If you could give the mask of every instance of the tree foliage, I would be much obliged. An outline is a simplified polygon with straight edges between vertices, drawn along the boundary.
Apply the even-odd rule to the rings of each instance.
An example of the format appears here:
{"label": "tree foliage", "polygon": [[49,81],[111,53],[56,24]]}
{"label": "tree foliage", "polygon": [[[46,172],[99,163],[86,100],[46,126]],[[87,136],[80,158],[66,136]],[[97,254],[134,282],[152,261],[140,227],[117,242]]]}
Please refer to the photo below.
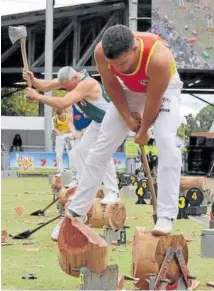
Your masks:
{"label": "tree foliage", "polygon": [[[24,89],[17,92],[16,93],[16,89],[12,88],[2,88],[1,91],[1,95],[5,98],[2,98],[1,103],[1,112],[2,116],[38,116],[39,114],[39,106],[38,102],[32,102],[34,103],[27,101],[24,97],[25,93]],[[58,96],[63,97],[66,93],[65,91],[57,90],[58,91],[53,91],[52,95],[54,96]]]}
{"label": "tree foliage", "polygon": [[6,97],[1,100],[1,110],[2,116],[38,116],[39,103],[31,103],[29,102],[24,98],[25,90],[20,90],[22,91],[15,92],[15,89],[12,88],[8,89],[2,88],[1,92],[3,96],[10,95],[9,97]]}
{"label": "tree foliage", "polygon": [[208,132],[214,120],[214,107],[210,105],[208,105],[201,109],[195,118],[192,114],[189,114],[185,116],[186,121],[186,125],[185,123],[182,123],[177,132],[178,136],[184,140],[188,138],[193,132]]}

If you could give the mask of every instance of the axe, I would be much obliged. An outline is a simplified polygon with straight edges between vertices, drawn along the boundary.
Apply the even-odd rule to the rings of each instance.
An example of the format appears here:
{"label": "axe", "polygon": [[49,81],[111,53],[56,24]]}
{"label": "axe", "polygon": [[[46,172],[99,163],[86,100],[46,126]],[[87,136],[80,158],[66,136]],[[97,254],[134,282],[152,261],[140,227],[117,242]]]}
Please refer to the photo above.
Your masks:
{"label": "axe", "polygon": [[59,215],[55,217],[36,228],[32,230],[28,230],[23,232],[16,235],[15,236],[11,235],[9,236],[13,239],[26,239],[32,235],[34,233],[40,229],[44,227],[54,221],[61,217],[61,215]]}
{"label": "axe", "polygon": [[148,182],[151,194],[151,199],[153,207],[153,218],[155,224],[157,220],[157,200],[155,191],[154,187],[150,170],[147,158],[145,151],[144,146],[140,145],[141,155],[142,153],[143,167],[144,168],[147,178],[148,178]]}
{"label": "axe", "polygon": [[[13,45],[16,41],[20,40],[21,47],[21,51],[24,68],[25,71],[28,71],[29,69],[27,58],[26,50],[26,46],[27,30],[25,26],[19,26],[15,27],[13,26],[9,26],[8,33],[11,41]],[[28,87],[32,87],[31,80],[32,79],[28,78],[27,83]]]}

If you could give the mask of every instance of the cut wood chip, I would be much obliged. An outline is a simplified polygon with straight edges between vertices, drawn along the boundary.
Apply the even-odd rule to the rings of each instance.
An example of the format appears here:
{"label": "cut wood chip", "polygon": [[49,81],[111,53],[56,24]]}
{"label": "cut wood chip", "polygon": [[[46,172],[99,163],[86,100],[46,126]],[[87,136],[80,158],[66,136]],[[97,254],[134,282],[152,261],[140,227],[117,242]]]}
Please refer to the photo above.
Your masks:
{"label": "cut wood chip", "polygon": [[118,281],[117,291],[118,290],[122,290],[124,285],[124,280],[125,282],[124,277],[125,276],[119,276]]}
{"label": "cut wood chip", "polygon": [[6,243],[6,241],[8,237],[7,231],[6,230],[2,230],[1,235],[1,243]]}
{"label": "cut wood chip", "polygon": [[23,206],[19,206],[15,208],[15,210],[18,216],[19,216],[23,215],[24,211],[24,207]]}
{"label": "cut wood chip", "polygon": [[186,242],[192,242],[192,239],[186,238],[185,237]]}
{"label": "cut wood chip", "polygon": [[37,252],[41,249],[39,248],[26,248],[23,250],[27,251],[32,252]]}
{"label": "cut wood chip", "polygon": [[197,289],[200,284],[200,281],[196,280],[192,280],[192,284],[190,288],[190,290],[194,290]]}
{"label": "cut wood chip", "polygon": [[207,286],[214,287],[214,281],[208,281],[210,282],[206,282]]}

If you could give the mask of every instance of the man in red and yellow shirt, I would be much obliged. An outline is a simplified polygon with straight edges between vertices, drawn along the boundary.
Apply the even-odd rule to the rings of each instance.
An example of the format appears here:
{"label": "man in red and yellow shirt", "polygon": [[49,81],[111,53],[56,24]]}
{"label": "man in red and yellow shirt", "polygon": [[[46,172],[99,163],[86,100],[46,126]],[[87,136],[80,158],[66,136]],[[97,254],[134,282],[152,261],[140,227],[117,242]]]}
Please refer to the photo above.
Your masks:
{"label": "man in red and yellow shirt", "polygon": [[[115,25],[106,30],[100,43],[98,43],[95,49],[95,60],[103,82],[106,91],[112,102],[109,106],[101,126],[98,138],[88,154],[80,183],[82,186],[78,188],[74,198],[67,209],[84,216],[83,203],[89,210],[95,197],[97,187],[101,184],[108,160],[111,156],[123,142],[129,130],[136,131],[135,142],[142,145],[146,145],[148,140],[148,130],[153,124],[154,128],[154,135],[159,156],[158,173],[158,207],[157,211],[158,219],[156,224],[152,232],[155,235],[169,235],[172,231],[172,220],[177,218],[179,189],[181,166],[181,154],[179,150],[176,146],[176,135],[177,129],[180,123],[179,108],[179,102],[182,83],[180,80],[172,53],[165,43],[156,35],[149,33],[132,32],[128,27],[121,25]],[[83,198],[86,192],[91,199],[83,202]],[[142,116],[136,120],[136,116]]]}

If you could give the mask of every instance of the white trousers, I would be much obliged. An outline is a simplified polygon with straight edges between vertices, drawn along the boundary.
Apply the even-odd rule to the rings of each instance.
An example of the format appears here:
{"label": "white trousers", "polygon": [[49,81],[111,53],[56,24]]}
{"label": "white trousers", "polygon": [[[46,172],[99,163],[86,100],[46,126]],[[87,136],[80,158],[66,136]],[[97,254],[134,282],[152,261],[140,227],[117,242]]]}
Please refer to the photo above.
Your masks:
{"label": "white trousers", "polygon": [[69,167],[74,175],[76,175],[76,170],[73,163],[71,161],[71,153],[73,148],[75,147],[76,141],[72,139],[72,137],[71,133],[64,133],[66,134],[57,135],[56,138],[56,143],[55,147],[57,166],[57,172],[58,174],[63,172],[64,169],[63,164],[63,158],[64,148],[66,145],[66,149],[68,156],[69,163]]}
{"label": "white trousers", "polygon": [[[81,176],[84,172],[85,162],[89,152],[90,148],[93,147],[96,142],[97,138],[99,134],[100,126],[101,125],[95,122],[93,120],[86,130],[83,135],[77,146],[72,150],[71,157],[72,162],[75,166],[77,171],[77,180],[81,182]],[[105,173],[104,177],[102,177],[101,181],[97,187],[99,188],[102,182],[104,183],[104,193],[106,194],[109,192],[114,192],[119,193],[118,184],[117,186],[116,172],[114,162],[112,157],[110,156],[107,163],[106,163],[104,171]]]}
{"label": "white trousers", "polygon": [[[171,81],[164,95],[159,114],[154,124],[154,133],[157,147],[159,152],[158,175],[157,179],[158,185],[158,192],[157,213],[158,217],[163,217],[176,218],[178,211],[178,201],[180,184],[181,160],[181,155],[180,151],[176,146],[176,134],[180,121],[179,109],[180,93],[182,86],[182,82],[177,74]],[[108,108],[105,116],[100,128],[99,134],[97,140],[90,149],[86,159],[84,168],[74,198],[69,205],[69,209],[80,215],[85,215],[91,207],[96,196],[96,191],[101,183],[109,160],[112,155],[123,142],[129,130],[125,122],[112,102]],[[124,88],[130,112],[142,112],[146,101],[146,94],[131,92]]]}

